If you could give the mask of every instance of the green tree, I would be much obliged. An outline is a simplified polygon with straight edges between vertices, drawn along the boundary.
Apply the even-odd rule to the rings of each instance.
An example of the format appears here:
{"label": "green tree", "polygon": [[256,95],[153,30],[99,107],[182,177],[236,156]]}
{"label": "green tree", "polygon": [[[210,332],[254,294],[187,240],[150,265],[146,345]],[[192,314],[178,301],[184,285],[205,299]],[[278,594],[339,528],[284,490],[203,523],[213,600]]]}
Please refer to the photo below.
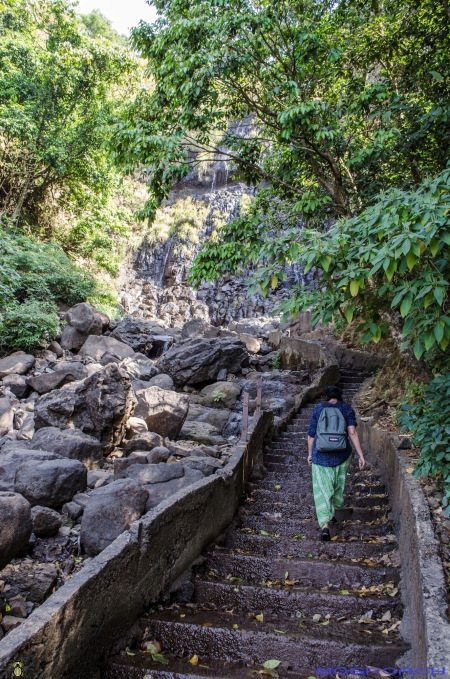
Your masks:
{"label": "green tree", "polygon": [[101,37],[105,38],[111,42],[117,43],[123,46],[127,46],[128,40],[126,36],[118,33],[113,27],[109,19],[97,9],[88,14],[81,14],[80,18],[88,33],[92,37]]}
{"label": "green tree", "polygon": [[108,125],[112,123],[123,100],[128,82],[136,82],[136,60],[129,51],[104,38],[90,37],[69,5],[62,0],[45,0],[37,5],[27,0],[6,0],[0,11],[0,214],[16,222],[27,223],[34,229],[40,224],[46,236],[50,236],[45,207],[82,204],[87,193],[105,194],[115,180],[111,160],[105,147]]}
{"label": "green tree", "polygon": [[[265,182],[269,185],[259,197],[259,211],[265,211],[271,199],[283,204],[273,225],[277,228],[301,216],[318,224],[326,217],[351,217],[364,209],[383,188],[409,188],[445,167],[449,142],[449,17],[444,4],[415,0],[390,0],[380,3],[281,0],[275,3],[267,0],[153,0],[161,17],[153,25],[143,24],[133,33],[134,43],[147,60],[156,85],[152,93],[141,93],[117,128],[114,144],[117,157],[129,172],[139,164],[148,168],[149,201],[143,215],[152,218],[156,208],[175,182],[196,164],[217,153],[231,162],[237,175],[254,184]],[[268,217],[275,216],[269,206]]]}

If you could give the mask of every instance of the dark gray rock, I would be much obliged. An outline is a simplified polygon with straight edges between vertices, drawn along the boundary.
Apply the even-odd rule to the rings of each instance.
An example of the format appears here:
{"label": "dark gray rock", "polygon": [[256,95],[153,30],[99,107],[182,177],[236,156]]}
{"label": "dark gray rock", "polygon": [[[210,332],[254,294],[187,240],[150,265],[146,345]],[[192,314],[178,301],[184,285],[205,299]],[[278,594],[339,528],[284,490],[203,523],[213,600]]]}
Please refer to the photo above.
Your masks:
{"label": "dark gray rock", "polygon": [[86,493],[78,493],[74,496],[72,501],[82,507],[83,511],[84,510],[89,500],[90,496]]}
{"label": "dark gray rock", "polygon": [[146,465],[134,464],[127,469],[127,476],[136,480],[143,485],[148,484],[161,483],[184,476],[184,468],[182,464],[178,462],[171,464],[162,463]]}
{"label": "dark gray rock", "polygon": [[61,348],[69,350],[78,350],[82,346],[89,335],[101,335],[103,324],[103,319],[89,303],[80,303],[69,309],[65,315],[64,319],[67,324],[63,331],[61,339]]}
{"label": "dark gray rock", "polygon": [[22,464],[16,471],[14,487],[15,491],[21,494],[29,501],[32,506],[39,505],[50,507],[59,507],[71,500],[76,493],[86,490],[87,474],[86,468],[78,460],[63,459],[47,460],[39,462],[29,461]]}
{"label": "dark gray rock", "polygon": [[63,350],[60,344],[56,341],[52,341],[48,346],[48,350],[53,352],[58,357],[56,358],[61,358],[63,355]]}
{"label": "dark gray rock", "polygon": [[9,398],[0,398],[0,437],[4,436],[13,430],[14,416],[14,412],[11,405]]}
{"label": "dark gray rock", "polygon": [[14,491],[14,483],[17,470],[23,464],[31,461],[35,463],[47,460],[51,460],[64,459],[55,453],[43,451],[35,451],[20,447],[17,445],[0,454],[0,491]]}
{"label": "dark gray rock", "polygon": [[230,373],[236,373],[248,365],[248,353],[245,345],[241,340],[233,338],[215,338],[211,339],[187,339],[172,347],[158,362],[157,366],[161,371],[170,375],[177,386],[192,385],[207,382],[214,381],[221,370],[225,369]]}
{"label": "dark gray rock", "polygon": [[209,476],[214,473],[218,469],[222,469],[222,464],[217,460],[213,458],[209,457],[198,457],[190,456],[183,459],[181,463],[184,467],[193,470],[201,471],[204,476]]}
{"label": "dark gray rock", "polygon": [[130,466],[138,464],[147,465],[147,454],[144,452],[136,452],[138,453],[133,453],[128,457],[122,458],[118,458],[114,460],[114,480],[128,477],[127,471]]}
{"label": "dark gray rock", "polygon": [[13,492],[6,492],[2,491],[0,494],[0,570],[3,569],[22,547],[28,543],[32,530],[31,508],[29,502],[22,496]]}
{"label": "dark gray rock", "polygon": [[199,318],[194,318],[185,323],[181,331],[181,337],[184,339],[201,338],[206,337],[210,338],[217,337],[219,333],[219,328],[213,326],[203,319]]}
{"label": "dark gray rock", "polygon": [[226,439],[222,435],[222,429],[217,427],[218,426],[202,421],[186,421],[181,429],[180,436],[182,439],[196,441],[196,442],[208,445],[222,445],[226,443]]}
{"label": "dark gray rock", "polygon": [[24,353],[26,352],[18,351],[0,360],[0,378],[4,378],[5,376],[13,373],[22,375],[28,372],[28,370],[34,366],[35,360],[34,356]]}
{"label": "dark gray rock", "polygon": [[27,384],[34,390],[41,394],[47,393],[54,389],[62,386],[67,383],[84,379],[88,376],[87,368],[81,362],[73,361],[65,361],[57,364],[55,372],[42,374],[27,378]]}
{"label": "dark gray rock", "polygon": [[130,479],[121,479],[93,492],[83,514],[81,525],[81,542],[88,555],[95,556],[103,550],[136,520],[140,518],[145,508],[148,492],[137,481]]}
{"label": "dark gray rock", "polygon": [[31,390],[30,386],[27,383],[26,378],[22,375],[12,373],[3,377],[3,386],[8,387],[13,394],[19,399],[25,399],[29,394]]}
{"label": "dark gray rock", "polygon": [[152,464],[157,464],[162,462],[166,462],[171,454],[171,451],[167,448],[163,446],[158,446],[152,449],[149,453],[146,454],[147,463]]}
{"label": "dark gray rock", "polygon": [[174,386],[174,382],[170,376],[166,374],[158,374],[149,380],[149,386],[157,386],[162,389],[167,390],[172,390]]}
{"label": "dark gray rock", "polygon": [[111,358],[115,358],[121,361],[126,358],[133,356],[134,352],[132,348],[128,345],[119,341],[112,337],[106,336],[100,336],[90,335],[81,347],[78,355],[84,357],[89,357],[100,362],[105,354],[109,354]]}
{"label": "dark gray rock", "polygon": [[59,530],[62,524],[62,519],[60,514],[56,511],[48,507],[42,506],[34,506],[31,510],[31,515],[33,526],[33,533],[38,537],[49,537],[55,535]]}
{"label": "dark gray rock", "polygon": [[36,430],[50,426],[57,427],[61,429],[74,428],[82,430],[85,434],[92,435],[100,441],[104,452],[108,452],[113,448],[121,443],[125,433],[126,424],[134,406],[135,400],[128,375],[114,364],[110,364],[82,381],[69,384],[39,398],[35,406],[35,422]]}
{"label": "dark gray rock", "polygon": [[125,454],[129,454],[135,451],[149,451],[158,446],[163,446],[164,441],[162,436],[152,431],[147,431],[135,435],[128,441],[124,447]]}
{"label": "dark gray rock", "polygon": [[149,359],[143,353],[135,353],[135,354],[123,360],[120,365],[134,380],[140,380],[147,381],[157,375],[158,371],[153,360]]}
{"label": "dark gray rock", "polygon": [[151,351],[153,344],[153,335],[164,334],[164,330],[154,323],[150,321],[145,321],[141,319],[128,316],[121,321],[111,334],[112,337],[131,346],[137,352],[141,352],[146,354]]}
{"label": "dark gray rock", "polygon": [[130,417],[127,423],[127,438],[129,439],[138,434],[144,433],[148,431],[147,423],[142,418]]}
{"label": "dark gray rock", "polygon": [[146,488],[149,492],[149,494],[145,509],[145,513],[165,500],[168,499],[180,490],[185,488],[202,479],[204,476],[201,471],[185,468],[185,475],[182,477],[173,479],[163,483],[159,483],[146,486]]}
{"label": "dark gray rock", "polygon": [[70,519],[74,521],[78,520],[83,513],[83,508],[77,503],[72,501],[63,505],[61,512],[64,514],[68,515]]}
{"label": "dark gray rock", "polygon": [[97,469],[102,466],[103,460],[103,455],[101,445],[98,439],[88,435],[78,429],[69,429],[61,430],[55,427],[44,427],[35,432],[30,444],[30,449],[50,451],[71,459],[75,459],[81,462],[90,470]]}
{"label": "dark gray rock", "polygon": [[157,433],[164,437],[175,438],[181,429],[188,413],[189,407],[189,399],[187,395],[165,390],[156,386],[136,392],[137,404],[134,410],[134,416],[144,419],[147,425],[149,430]]}
{"label": "dark gray rock", "polygon": [[94,488],[97,482],[101,480],[108,482],[113,480],[113,472],[110,470],[96,470],[92,471],[88,471],[87,478],[87,484],[89,488]]}

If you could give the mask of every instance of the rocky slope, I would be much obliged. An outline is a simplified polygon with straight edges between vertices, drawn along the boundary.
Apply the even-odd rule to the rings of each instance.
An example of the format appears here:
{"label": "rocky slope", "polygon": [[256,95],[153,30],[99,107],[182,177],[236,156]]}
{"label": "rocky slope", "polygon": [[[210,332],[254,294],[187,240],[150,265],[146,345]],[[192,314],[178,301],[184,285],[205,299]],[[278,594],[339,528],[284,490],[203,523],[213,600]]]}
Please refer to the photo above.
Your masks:
{"label": "rocky slope", "polygon": [[275,354],[268,343],[268,333],[274,330],[274,324],[257,319],[233,326],[247,333],[213,326],[201,319],[191,319],[180,328],[162,327],[157,322],[128,316],[114,323],[84,302],[67,311],[60,340],[34,355],[17,352],[0,360],[0,570],[0,637],[15,627],[89,559],[103,550],[136,519],[177,491],[221,469],[240,435],[243,392],[250,393],[250,414],[256,409],[257,383],[262,379],[262,404],[280,417],[292,408],[295,396],[309,379],[307,372],[278,370],[273,367]]}

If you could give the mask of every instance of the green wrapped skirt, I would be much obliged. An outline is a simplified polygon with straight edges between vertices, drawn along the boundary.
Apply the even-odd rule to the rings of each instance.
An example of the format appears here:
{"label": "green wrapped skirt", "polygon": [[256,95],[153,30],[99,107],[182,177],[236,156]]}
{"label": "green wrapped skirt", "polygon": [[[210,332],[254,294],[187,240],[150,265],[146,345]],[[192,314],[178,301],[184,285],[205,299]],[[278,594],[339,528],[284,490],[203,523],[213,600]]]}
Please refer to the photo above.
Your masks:
{"label": "green wrapped skirt", "polygon": [[339,465],[332,467],[327,467],[315,464],[312,465],[313,494],[318,523],[321,528],[333,518],[336,509],[342,508],[345,484],[347,471],[351,461],[352,455],[349,455],[348,459]]}

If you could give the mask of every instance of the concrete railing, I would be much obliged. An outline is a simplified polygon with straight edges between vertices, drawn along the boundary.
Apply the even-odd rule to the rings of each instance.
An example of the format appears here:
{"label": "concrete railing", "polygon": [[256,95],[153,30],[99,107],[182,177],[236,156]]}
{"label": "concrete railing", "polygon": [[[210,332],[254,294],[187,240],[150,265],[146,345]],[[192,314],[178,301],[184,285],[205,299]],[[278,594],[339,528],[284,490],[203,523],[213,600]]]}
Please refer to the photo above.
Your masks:
{"label": "concrete railing", "polygon": [[398,541],[402,571],[402,597],[405,609],[402,625],[402,633],[411,644],[411,649],[406,667],[434,668],[438,670],[450,667],[450,624],[447,614],[448,603],[442,562],[439,553],[439,544],[435,536],[426,499],[419,483],[407,470],[412,463],[403,452],[396,448],[391,437],[385,432],[371,427],[359,419],[358,430],[367,461],[377,467],[388,492]]}
{"label": "concrete railing", "polygon": [[253,418],[249,425],[249,442],[237,445],[228,463],[214,475],[199,481],[160,504],[136,522],[54,594],[23,623],[0,642],[0,679],[11,679],[13,661],[24,662],[23,675],[35,679],[84,679],[92,676],[95,666],[116,640],[124,635],[145,607],[158,600],[161,593],[183,573],[201,553],[232,521],[266,434],[270,430],[273,420],[273,413],[263,412],[259,418]]}

